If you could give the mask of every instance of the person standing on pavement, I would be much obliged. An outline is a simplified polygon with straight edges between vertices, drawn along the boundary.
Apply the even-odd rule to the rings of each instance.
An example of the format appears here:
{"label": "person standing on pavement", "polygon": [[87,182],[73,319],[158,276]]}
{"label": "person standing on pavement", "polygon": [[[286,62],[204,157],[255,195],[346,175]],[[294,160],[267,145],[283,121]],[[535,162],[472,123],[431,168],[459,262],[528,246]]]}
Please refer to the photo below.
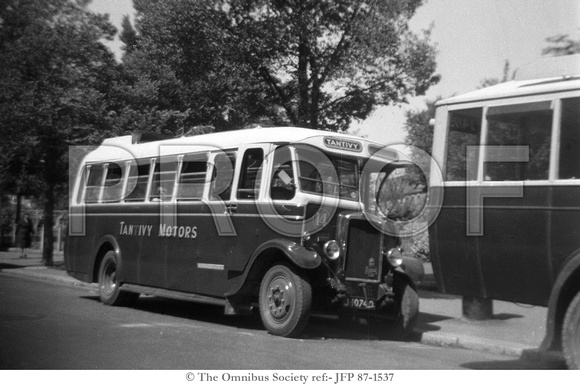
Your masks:
{"label": "person standing on pavement", "polygon": [[33,224],[29,216],[29,214],[25,213],[22,219],[18,222],[16,230],[17,239],[18,245],[21,250],[20,258],[27,258],[26,249],[30,248],[32,241],[32,237],[35,233]]}

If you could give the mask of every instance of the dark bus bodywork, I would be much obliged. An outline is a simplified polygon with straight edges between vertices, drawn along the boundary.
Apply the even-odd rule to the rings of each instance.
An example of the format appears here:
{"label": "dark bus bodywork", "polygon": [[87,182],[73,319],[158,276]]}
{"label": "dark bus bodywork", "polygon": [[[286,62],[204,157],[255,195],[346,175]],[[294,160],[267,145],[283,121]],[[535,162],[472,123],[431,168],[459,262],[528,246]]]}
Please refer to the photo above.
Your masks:
{"label": "dark bus bodywork", "polygon": [[[415,283],[423,274],[422,264],[415,259],[401,255],[399,237],[386,235],[371,224],[364,212],[363,200],[376,201],[376,189],[363,194],[359,188],[369,183],[370,174],[363,174],[364,165],[374,153],[380,155],[382,147],[354,137],[330,136],[325,132],[293,128],[271,128],[238,131],[143,144],[131,144],[129,137],[109,140],[85,158],[72,199],[70,224],[78,229],[70,231],[65,252],[67,270],[70,275],[85,282],[98,282],[102,301],[108,304],[128,304],[144,293],[222,305],[226,314],[248,313],[257,308],[268,331],[280,336],[297,336],[305,325],[311,310],[391,320],[406,333],[411,330],[418,313],[418,300]],[[396,158],[379,158],[389,171],[398,165]],[[321,163],[314,160],[309,153],[322,154]],[[336,171],[327,176],[324,169],[332,165]],[[172,149],[161,157],[160,146]]]}
{"label": "dark bus bodywork", "polygon": [[[439,215],[430,227],[430,248],[435,277],[440,291],[459,295],[517,302],[548,307],[547,328],[542,350],[563,350],[569,365],[575,368],[580,364],[579,314],[580,297],[580,159],[578,151],[580,142],[580,78],[577,74],[580,57],[576,55],[569,58],[551,58],[539,62],[540,70],[525,71],[516,80],[441,101],[437,104],[432,168],[440,168],[444,182],[431,180],[432,188],[442,190],[443,200]],[[542,67],[555,73],[542,76],[537,75]],[[573,69],[563,76],[561,72],[567,68]]]}

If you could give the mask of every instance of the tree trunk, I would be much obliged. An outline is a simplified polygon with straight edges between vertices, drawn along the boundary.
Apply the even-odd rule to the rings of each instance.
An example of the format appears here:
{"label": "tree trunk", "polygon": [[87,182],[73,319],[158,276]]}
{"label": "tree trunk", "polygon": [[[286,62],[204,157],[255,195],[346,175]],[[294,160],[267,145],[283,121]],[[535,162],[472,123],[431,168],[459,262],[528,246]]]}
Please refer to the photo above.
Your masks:
{"label": "tree trunk", "polygon": [[3,251],[3,249],[6,245],[4,241],[4,233],[3,212],[3,193],[1,189],[1,184],[0,187],[0,251]]}
{"label": "tree trunk", "polygon": [[309,109],[310,111],[310,124],[313,129],[318,129],[319,121],[319,115],[320,93],[320,84],[318,81],[318,75],[316,69],[311,65],[312,70],[313,74],[312,76],[313,80],[312,82],[311,101]]}
{"label": "tree trunk", "polygon": [[47,266],[53,266],[54,264],[53,258],[54,240],[53,228],[54,224],[55,190],[55,185],[56,157],[46,157],[45,163],[44,180],[45,178],[44,207],[44,228],[43,232],[44,237],[43,250],[43,264]]}
{"label": "tree trunk", "polygon": [[53,232],[54,218],[54,188],[47,184],[47,187],[45,191],[44,206],[44,227],[43,260],[43,264],[47,266],[53,266],[54,263],[53,258],[54,236]]}
{"label": "tree trunk", "polygon": [[303,126],[310,127],[309,122],[309,96],[308,73],[308,43],[305,36],[301,36],[300,39],[298,51],[298,73],[297,75],[299,92],[298,115],[299,125]]}

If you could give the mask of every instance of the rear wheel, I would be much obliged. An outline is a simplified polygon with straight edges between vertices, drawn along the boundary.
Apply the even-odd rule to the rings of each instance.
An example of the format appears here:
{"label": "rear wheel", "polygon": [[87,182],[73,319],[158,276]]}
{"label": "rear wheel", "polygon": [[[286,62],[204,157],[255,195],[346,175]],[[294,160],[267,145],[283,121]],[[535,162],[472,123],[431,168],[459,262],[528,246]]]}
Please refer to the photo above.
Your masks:
{"label": "rear wheel", "polygon": [[105,255],[100,265],[99,272],[99,295],[102,302],[107,305],[122,306],[126,306],[134,304],[139,296],[138,293],[125,292],[120,290],[120,284],[117,279],[118,269],[118,257],[114,251],[108,251]]}
{"label": "rear wheel", "polygon": [[580,369],[580,292],[573,299],[566,312],[564,319],[562,333],[562,343],[564,356],[567,364],[570,369]]}
{"label": "rear wheel", "polygon": [[311,285],[302,273],[284,263],[281,263],[274,266],[267,272],[262,281],[260,289],[259,302],[261,319],[266,329],[272,334],[287,337],[295,337],[299,335],[307,323],[309,318],[312,298],[312,294]]}

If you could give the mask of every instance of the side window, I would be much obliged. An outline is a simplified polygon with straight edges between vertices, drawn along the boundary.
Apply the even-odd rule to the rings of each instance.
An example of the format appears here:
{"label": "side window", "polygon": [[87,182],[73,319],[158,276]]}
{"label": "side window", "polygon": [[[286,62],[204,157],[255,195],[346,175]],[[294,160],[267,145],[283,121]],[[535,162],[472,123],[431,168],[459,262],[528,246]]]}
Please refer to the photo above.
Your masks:
{"label": "side window", "polygon": [[580,148],[580,118],[580,98],[562,99],[561,130],[561,142],[558,179],[580,179],[580,155],[578,151]]}
{"label": "side window", "polygon": [[290,150],[287,146],[276,149],[274,156],[274,164],[273,173],[270,186],[270,197],[274,200],[289,200],[294,198],[296,189],[294,177],[295,175],[293,169]]}
{"label": "side window", "polygon": [[105,170],[105,164],[101,164],[99,165],[94,165],[90,166],[89,174],[86,185],[85,203],[98,203],[102,189]]}
{"label": "side window", "polygon": [[549,173],[550,150],[552,117],[552,111],[550,107],[550,101],[493,107],[489,108],[487,116],[488,126],[488,132],[487,145],[512,145],[527,146],[529,153],[529,162],[484,162],[484,179],[494,181],[533,180],[547,180]]}
{"label": "side window", "polygon": [[152,188],[150,195],[150,200],[155,200],[166,201],[171,200],[175,183],[177,167],[177,160],[168,161],[162,160],[160,163],[157,159],[153,175]]}
{"label": "side window", "polygon": [[178,184],[177,200],[199,200],[203,197],[204,185],[207,172],[207,161],[203,160],[196,160],[186,156],[183,161]]}
{"label": "side window", "polygon": [[121,200],[122,190],[123,187],[121,182],[122,178],[122,170],[120,166],[115,163],[109,163],[107,167],[107,171],[104,184],[105,188],[103,192],[102,199],[103,202],[118,202]]}
{"label": "side window", "polygon": [[469,109],[453,111],[449,112],[449,132],[446,162],[446,181],[462,181],[477,180],[477,175],[478,155],[472,147],[471,154],[468,145],[479,145],[482,119],[482,108]]}
{"label": "side window", "polygon": [[132,165],[131,168],[128,179],[127,188],[128,194],[125,200],[132,202],[141,202],[145,201],[146,196],[149,177],[150,165],[149,160],[140,160],[137,165]]}
{"label": "side window", "polygon": [[229,200],[231,195],[233,178],[236,156],[236,152],[231,152],[229,153],[219,153],[215,156],[213,164],[209,200]]}
{"label": "side window", "polygon": [[77,194],[76,203],[79,204],[83,201],[83,197],[86,191],[87,182],[88,182],[87,178],[90,172],[90,168],[86,165],[82,170],[82,174],[81,179],[79,184],[79,188]]}
{"label": "side window", "polygon": [[260,187],[261,179],[260,175],[262,170],[261,168],[264,157],[263,149],[259,148],[255,148],[253,149],[249,149],[245,152],[240,173],[240,180],[237,195],[237,199],[255,199],[258,195]]}

